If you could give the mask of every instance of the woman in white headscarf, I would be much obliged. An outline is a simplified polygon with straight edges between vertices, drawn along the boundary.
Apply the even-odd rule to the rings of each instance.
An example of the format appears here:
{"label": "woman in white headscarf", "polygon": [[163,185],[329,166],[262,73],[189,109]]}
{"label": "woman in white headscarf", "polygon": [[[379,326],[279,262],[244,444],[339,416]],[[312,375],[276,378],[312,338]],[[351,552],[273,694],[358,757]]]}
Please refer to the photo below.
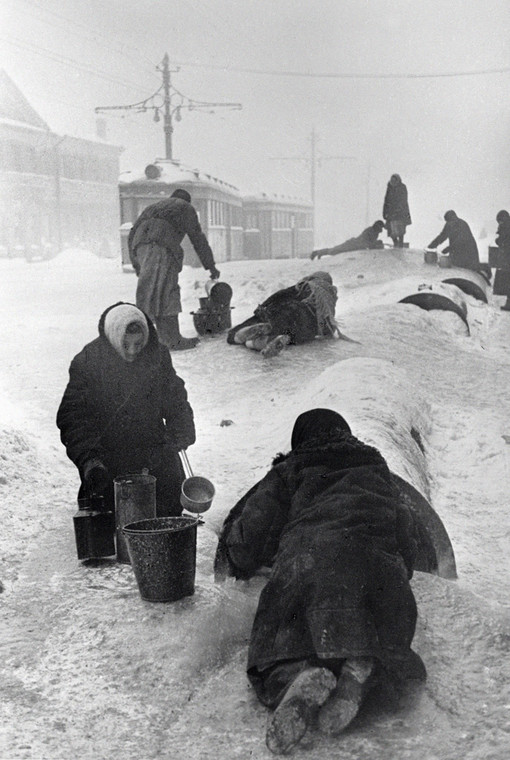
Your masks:
{"label": "woman in white headscarf", "polygon": [[79,497],[95,494],[104,496],[106,506],[114,507],[113,478],[131,472],[139,472],[145,468],[156,477],[157,512],[159,516],[179,515],[182,510],[179,500],[180,487],[185,475],[177,452],[195,443],[195,430],[192,410],[188,401],[184,383],[174,370],[168,349],[159,343],[155,327],[145,314],[133,304],[119,303],[107,308],[98,322],[99,336],[83,348],[71,362],[68,383],[57,414],[57,422],[67,454],[78,468],[81,480]]}

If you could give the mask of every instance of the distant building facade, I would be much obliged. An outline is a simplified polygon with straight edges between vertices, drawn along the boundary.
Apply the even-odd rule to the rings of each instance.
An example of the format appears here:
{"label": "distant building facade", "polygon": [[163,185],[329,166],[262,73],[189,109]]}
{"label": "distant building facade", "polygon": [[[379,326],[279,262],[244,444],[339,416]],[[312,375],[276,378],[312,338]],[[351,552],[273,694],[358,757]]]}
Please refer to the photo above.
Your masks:
{"label": "distant building facade", "polygon": [[100,255],[114,256],[119,254],[118,232],[120,217],[118,186],[120,148],[100,140],[91,140],[55,134],[31,106],[6,73],[0,70],[0,257],[24,256],[29,259],[35,256],[49,256],[66,247],[85,247]]}

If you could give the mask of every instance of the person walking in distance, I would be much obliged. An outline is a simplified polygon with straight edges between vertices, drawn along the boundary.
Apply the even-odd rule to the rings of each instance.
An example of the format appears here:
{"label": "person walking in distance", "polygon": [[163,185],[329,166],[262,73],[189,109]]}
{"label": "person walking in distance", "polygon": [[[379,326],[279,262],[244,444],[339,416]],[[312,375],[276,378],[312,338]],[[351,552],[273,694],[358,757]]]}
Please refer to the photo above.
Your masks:
{"label": "person walking in distance", "polygon": [[178,315],[182,311],[178,278],[183,265],[183,251],[181,245],[184,235],[188,236],[204,268],[209,271],[212,279],[217,279],[220,274],[215,265],[214,256],[206,237],[201,228],[197,213],[191,203],[191,196],[186,190],[179,188],[173,192],[171,197],[148,206],[140,215],[131,229],[128,240],[129,255],[138,278],[136,294],[136,305],[146,313],[156,324],[159,340],[171,350],[187,350],[195,347],[199,341],[198,337],[184,338],[180,333]]}
{"label": "person walking in distance", "polygon": [[407,226],[412,223],[409,209],[407,187],[402,181],[400,175],[393,174],[388,183],[383,206],[383,217],[386,222],[389,237],[391,237],[394,247],[404,247],[404,238]]}

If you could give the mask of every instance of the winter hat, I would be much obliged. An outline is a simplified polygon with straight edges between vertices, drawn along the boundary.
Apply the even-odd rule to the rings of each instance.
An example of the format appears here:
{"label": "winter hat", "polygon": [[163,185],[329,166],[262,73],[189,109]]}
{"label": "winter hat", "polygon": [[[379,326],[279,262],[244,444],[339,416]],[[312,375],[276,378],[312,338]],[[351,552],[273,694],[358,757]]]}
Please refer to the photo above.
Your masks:
{"label": "winter hat", "polygon": [[113,307],[107,312],[104,322],[104,331],[107,339],[118,354],[125,360],[125,356],[123,343],[128,325],[134,323],[140,326],[144,339],[143,347],[146,347],[149,337],[149,327],[145,316],[142,311],[132,304],[126,303],[122,303]]}
{"label": "winter hat", "polygon": [[373,223],[372,227],[375,231],[379,231],[379,232],[383,230],[385,226],[385,223],[381,220],[377,220],[377,221]]}
{"label": "winter hat", "polygon": [[444,220],[448,222],[454,221],[454,220],[458,218],[456,212],[452,210],[448,210],[444,215]]}
{"label": "winter hat", "polygon": [[500,223],[509,218],[510,218],[510,216],[509,212],[505,210],[500,210],[502,211],[499,211],[496,217],[496,222]]}
{"label": "winter hat", "polygon": [[334,410],[322,408],[317,408],[303,413],[297,417],[292,433],[291,440],[291,447],[293,449],[309,440],[321,435],[334,432],[338,432],[351,433],[350,427],[344,418]]}
{"label": "winter hat", "polygon": [[191,195],[185,190],[181,188],[177,188],[171,195],[171,197],[174,197],[179,198],[188,202],[189,203],[191,203]]}

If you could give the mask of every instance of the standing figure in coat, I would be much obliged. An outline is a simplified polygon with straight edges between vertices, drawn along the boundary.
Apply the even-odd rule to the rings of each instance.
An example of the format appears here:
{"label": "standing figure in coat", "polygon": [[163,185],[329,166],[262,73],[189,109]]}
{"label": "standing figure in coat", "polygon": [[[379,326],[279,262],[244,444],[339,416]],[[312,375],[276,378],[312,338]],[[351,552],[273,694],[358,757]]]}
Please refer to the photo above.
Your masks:
{"label": "standing figure in coat", "polygon": [[383,248],[383,243],[377,239],[384,228],[384,222],[378,220],[372,225],[364,230],[358,237],[350,238],[343,243],[331,248],[314,250],[310,256],[313,261],[316,258],[320,259],[323,255],[334,255],[345,252],[360,250],[366,250]]}
{"label": "standing figure in coat", "polygon": [[247,673],[260,701],[271,709],[265,743],[273,753],[286,753],[299,743],[317,719],[321,731],[336,736],[354,719],[366,694],[375,683],[397,689],[407,678],[426,678],[423,662],[411,648],[418,611],[410,585],[417,545],[412,514],[399,503],[386,462],[378,451],[352,436],[347,422],[331,409],[314,409],[298,416],[292,432],[291,452],[277,456],[269,473],[238,502],[224,522],[216,554],[215,573],[218,581],[228,575],[247,580],[262,568],[271,568],[268,582],[261,593],[250,638]]}
{"label": "standing figure in coat", "polygon": [[146,468],[156,479],[157,516],[176,516],[181,514],[180,489],[185,476],[178,453],[195,442],[194,420],[183,381],[176,375],[168,350],[159,342],[154,325],[140,309],[130,303],[119,303],[107,308],[99,320],[99,336],[85,346],[72,360],[69,371],[69,381],[57,412],[57,424],[68,456],[78,468],[81,481],[78,497],[101,494],[108,509],[114,510],[114,478]]}
{"label": "standing figure in coat", "polygon": [[510,311],[510,216],[509,212],[505,210],[500,210],[495,218],[498,223],[497,235],[495,241],[496,245],[505,252],[507,260],[507,269],[497,269],[494,280],[494,289],[500,295],[506,295],[506,303],[499,308],[504,311]]}
{"label": "standing figure in coat", "polygon": [[445,224],[441,232],[427,247],[433,250],[448,239],[449,245],[441,252],[449,254],[450,261],[453,266],[479,271],[485,269],[480,264],[478,248],[474,237],[467,222],[459,218],[454,210],[448,210],[444,215]]}
{"label": "standing figure in coat", "polygon": [[182,310],[178,277],[183,265],[182,239],[187,234],[204,268],[210,271],[212,279],[217,279],[220,273],[216,268],[212,251],[200,225],[197,213],[191,203],[191,197],[185,189],[176,189],[171,197],[148,206],[139,216],[129,233],[128,244],[130,258],[138,278],[136,294],[136,303],[156,324],[160,341],[173,350],[183,350],[194,348],[199,342],[198,338],[185,338],[180,335],[178,315]]}
{"label": "standing figure in coat", "polygon": [[392,239],[394,247],[403,247],[406,227],[412,224],[408,202],[408,194],[406,185],[404,185],[399,174],[393,174],[388,183],[383,206],[383,215],[389,235]]}

